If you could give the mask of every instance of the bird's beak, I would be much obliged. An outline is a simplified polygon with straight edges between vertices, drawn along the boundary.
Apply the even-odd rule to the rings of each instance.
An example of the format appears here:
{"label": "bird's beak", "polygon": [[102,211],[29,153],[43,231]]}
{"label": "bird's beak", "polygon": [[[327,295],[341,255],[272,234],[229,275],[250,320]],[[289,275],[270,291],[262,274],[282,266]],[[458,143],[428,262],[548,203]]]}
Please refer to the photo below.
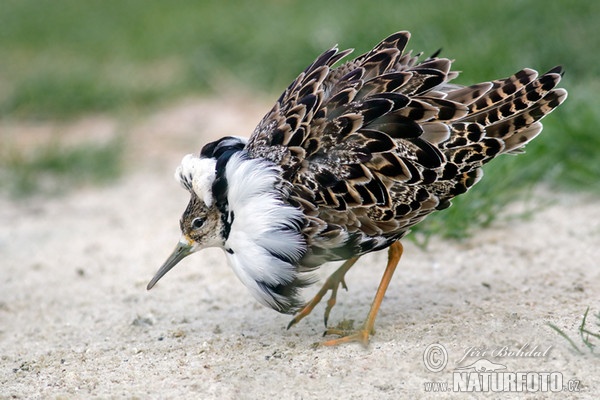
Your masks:
{"label": "bird's beak", "polygon": [[192,254],[195,250],[191,240],[187,239],[186,237],[182,237],[182,238],[174,250],[168,258],[160,268],[152,279],[147,286],[147,290],[149,290],[171,269],[179,262],[188,255]]}

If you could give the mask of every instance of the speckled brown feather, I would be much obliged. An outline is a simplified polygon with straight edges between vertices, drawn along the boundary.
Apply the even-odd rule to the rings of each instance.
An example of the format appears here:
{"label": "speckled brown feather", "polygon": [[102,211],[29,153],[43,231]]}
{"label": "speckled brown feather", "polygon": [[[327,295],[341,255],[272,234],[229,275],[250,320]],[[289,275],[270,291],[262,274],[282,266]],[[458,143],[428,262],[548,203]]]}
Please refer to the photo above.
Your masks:
{"label": "speckled brown feather", "polygon": [[541,131],[540,120],[565,100],[565,89],[556,89],[562,74],[561,68],[557,67],[538,78],[536,71],[525,69],[508,78],[465,87],[447,83],[458,75],[451,68],[451,60],[434,57],[419,62],[417,57],[403,51],[410,37],[409,32],[399,32],[388,37],[369,52],[337,67],[335,63],[348,54],[349,50],[339,52],[335,47],[325,52],[292,83],[256,128],[246,147],[250,157],[268,159],[281,167],[284,179],[290,183],[290,203],[302,209],[308,220],[304,231],[310,249],[302,264],[309,266],[335,259],[341,259],[385,247],[405,234],[409,228],[435,210],[449,207],[451,198],[465,192],[482,177],[481,166],[501,153],[517,152]]}

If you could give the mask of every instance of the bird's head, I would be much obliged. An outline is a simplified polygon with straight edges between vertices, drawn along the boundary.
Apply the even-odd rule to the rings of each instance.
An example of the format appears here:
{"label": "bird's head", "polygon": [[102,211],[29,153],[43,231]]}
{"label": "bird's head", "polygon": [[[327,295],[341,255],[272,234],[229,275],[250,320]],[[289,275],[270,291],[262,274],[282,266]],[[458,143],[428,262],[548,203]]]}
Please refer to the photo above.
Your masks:
{"label": "bird's head", "polygon": [[181,237],[176,247],[148,284],[147,289],[151,289],[162,277],[180,261],[187,256],[204,248],[224,245],[226,227],[223,218],[225,211],[223,207],[226,188],[217,176],[218,158],[224,159],[243,148],[246,143],[245,138],[227,136],[204,146],[200,155],[190,154],[186,155],[175,173],[175,177],[191,194],[190,200],[180,220]]}
{"label": "bird's head", "polygon": [[209,207],[194,193],[192,193],[189,203],[180,220],[180,227],[182,235],[182,241],[191,245],[195,251],[204,248],[218,246],[222,244],[223,238],[221,234],[222,226],[221,211],[213,204]]}
{"label": "bird's head", "polygon": [[221,213],[214,204],[209,207],[194,193],[193,193],[186,209],[180,219],[181,238],[176,247],[171,254],[157,272],[146,288],[150,290],[165,274],[184,258],[193,253],[204,248],[223,245]]}
{"label": "bird's head", "polygon": [[222,225],[221,212],[217,206],[212,191],[212,185],[215,179],[215,160],[210,158],[203,158],[193,155],[186,155],[174,175],[191,194],[190,200],[180,220],[181,237],[176,247],[146,287],[149,291],[164,275],[185,257],[203,248],[219,246],[223,244]]}

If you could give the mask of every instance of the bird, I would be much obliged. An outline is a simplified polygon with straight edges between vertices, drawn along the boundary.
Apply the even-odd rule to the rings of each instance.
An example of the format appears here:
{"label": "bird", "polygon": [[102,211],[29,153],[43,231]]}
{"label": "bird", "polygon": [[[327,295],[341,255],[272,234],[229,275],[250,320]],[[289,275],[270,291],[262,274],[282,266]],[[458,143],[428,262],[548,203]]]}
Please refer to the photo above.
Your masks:
{"label": "bird", "polygon": [[[288,329],[310,314],[316,305],[331,291],[324,313],[325,335],[336,336],[320,344],[331,346],[354,341],[368,345],[383,298],[403,252],[401,240],[413,226],[432,213],[449,207],[453,198],[466,192],[482,178],[482,166],[499,155],[523,153],[523,147],[542,131],[541,119],[561,104],[567,98],[567,90],[557,87],[564,70],[558,66],[541,75],[527,67],[509,77],[467,86],[451,83],[459,74],[451,69],[453,60],[439,56],[439,51],[426,59],[405,49],[411,34],[402,30],[387,37],[369,51],[351,60],[343,61],[354,49],[339,50],[337,45],[322,53],[285,90],[248,138],[240,136],[226,136],[202,146],[201,152],[185,155],[174,176],[190,194],[190,200],[180,219],[181,237],[175,248],[147,286],[148,291],[170,270],[186,256],[208,247],[221,248],[234,272],[258,302],[281,313],[294,314]],[[340,287],[348,290],[344,276],[363,254],[388,249],[388,261],[365,321],[358,329],[328,327],[328,320]],[[315,270],[327,262],[344,261],[309,302],[303,299],[302,290],[316,284]]]}

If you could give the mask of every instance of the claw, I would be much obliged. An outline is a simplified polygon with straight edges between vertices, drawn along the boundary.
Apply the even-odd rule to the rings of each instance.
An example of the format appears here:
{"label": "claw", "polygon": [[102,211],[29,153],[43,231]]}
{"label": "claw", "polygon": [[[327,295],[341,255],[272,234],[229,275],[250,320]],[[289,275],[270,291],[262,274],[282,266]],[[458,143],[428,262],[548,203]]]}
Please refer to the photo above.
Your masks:
{"label": "claw", "polygon": [[306,316],[308,315],[314,306],[310,307],[310,309],[308,309],[311,303],[308,303],[303,309],[296,314],[288,324],[286,328],[288,330],[293,326],[296,324]]}
{"label": "claw", "polygon": [[346,289],[344,290],[348,291],[348,287],[345,282],[345,276],[341,278],[340,283],[343,289]]}

